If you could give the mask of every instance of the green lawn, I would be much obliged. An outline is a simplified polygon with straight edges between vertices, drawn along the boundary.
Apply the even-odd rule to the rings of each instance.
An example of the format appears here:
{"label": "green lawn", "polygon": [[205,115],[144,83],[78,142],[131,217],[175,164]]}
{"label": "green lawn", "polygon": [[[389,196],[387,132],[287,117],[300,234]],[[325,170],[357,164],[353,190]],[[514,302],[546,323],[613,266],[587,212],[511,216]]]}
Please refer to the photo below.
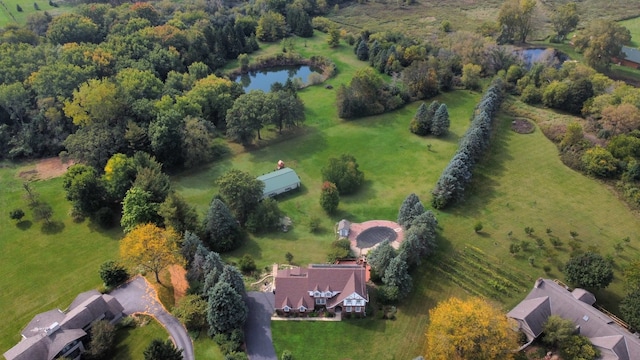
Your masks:
{"label": "green lawn", "polygon": [[[118,229],[108,232],[93,228],[87,221],[79,224],[73,223],[68,214],[71,205],[65,200],[61,179],[34,182],[33,186],[40,194],[41,200],[48,202],[53,208],[53,220],[60,229],[55,233],[42,232],[42,224],[34,222],[26,201],[22,198],[25,193],[22,186],[23,180],[16,176],[21,172],[31,170],[34,166],[23,166],[1,162],[0,175],[1,190],[0,195],[0,227],[2,234],[0,241],[0,286],[2,293],[0,300],[0,316],[3,320],[4,326],[0,327],[0,351],[4,352],[20,340],[20,331],[31,319],[35,314],[57,308],[65,309],[78,293],[99,287],[101,283],[98,273],[99,266],[104,261],[117,258],[118,239],[122,235]],[[8,217],[8,212],[13,208],[22,208],[27,214],[24,221],[18,225]]]}
{"label": "green lawn", "polygon": [[[37,12],[46,12],[53,16],[67,12],[72,11],[74,5],[58,0],[53,0],[60,5],[57,8],[50,5],[48,0],[26,1],[28,0],[0,0],[0,27],[3,27],[9,24],[19,24],[21,25],[25,23],[28,15]],[[17,4],[22,8],[22,12],[17,12]],[[40,10],[36,10],[34,4],[37,3]]]}
{"label": "green lawn", "polygon": [[619,24],[627,28],[630,32],[632,37],[631,42],[628,46],[636,47],[636,48],[640,47],[640,17],[636,17],[631,19],[620,21]]}
{"label": "green lawn", "polygon": [[160,339],[164,341],[169,338],[167,331],[154,319],[150,317],[142,317],[147,319],[147,323],[143,325],[131,328],[131,327],[118,329],[116,336],[115,347],[115,351],[112,356],[113,359],[124,360],[144,360],[143,352],[153,339]]}

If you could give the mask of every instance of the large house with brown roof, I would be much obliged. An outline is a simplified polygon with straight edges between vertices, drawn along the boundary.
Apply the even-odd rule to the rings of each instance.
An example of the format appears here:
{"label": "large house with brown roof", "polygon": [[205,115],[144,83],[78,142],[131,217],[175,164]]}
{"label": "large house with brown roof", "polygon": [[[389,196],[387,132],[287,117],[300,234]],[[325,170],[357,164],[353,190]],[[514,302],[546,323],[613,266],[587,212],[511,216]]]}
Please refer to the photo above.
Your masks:
{"label": "large house with brown roof", "polygon": [[533,288],[526,298],[507,314],[511,318],[515,319],[530,343],[542,334],[544,325],[550,315],[556,315],[572,321],[576,326],[577,333],[587,337],[595,347],[601,351],[601,360],[627,360],[640,359],[640,338],[628,331],[616,321],[593,306],[596,300],[595,296],[586,290],[577,288],[570,292],[566,287],[551,280],[541,278],[536,281]]}
{"label": "large house with brown roof", "polygon": [[123,307],[113,296],[93,290],[79,294],[71,304],[66,312],[59,309],[52,310],[36,315],[21,332],[23,340],[3,354],[7,360],[51,360],[63,357],[75,360],[80,358],[82,353],[85,349],[83,342],[87,336],[87,332],[95,321],[102,320],[107,320],[114,324],[123,317]]}
{"label": "large house with brown roof", "polygon": [[369,300],[366,284],[366,269],[360,265],[318,264],[312,264],[305,268],[297,268],[278,270],[274,283],[275,289],[275,310],[277,314],[286,316],[291,315],[303,316],[315,310],[325,310],[334,314],[341,314],[345,313],[366,316],[365,307]]}

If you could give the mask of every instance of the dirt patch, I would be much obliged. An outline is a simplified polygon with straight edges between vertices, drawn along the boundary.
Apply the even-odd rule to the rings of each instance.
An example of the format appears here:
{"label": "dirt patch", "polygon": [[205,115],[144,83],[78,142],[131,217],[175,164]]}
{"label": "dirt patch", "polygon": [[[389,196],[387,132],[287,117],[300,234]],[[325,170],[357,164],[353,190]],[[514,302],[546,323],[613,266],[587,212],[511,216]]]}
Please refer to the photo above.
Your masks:
{"label": "dirt patch", "polygon": [[178,304],[179,300],[186,295],[186,293],[189,287],[189,284],[186,278],[186,270],[182,266],[173,264],[168,269],[171,277],[171,281],[174,291],[175,304]]}
{"label": "dirt patch", "polygon": [[527,134],[531,133],[535,130],[535,126],[532,122],[527,119],[523,118],[515,118],[512,122],[512,127],[511,125],[512,130],[520,134]]}
{"label": "dirt patch", "polygon": [[57,177],[63,175],[74,162],[72,161],[63,162],[60,158],[56,157],[41,159],[36,163],[34,167],[27,168],[19,172],[18,176],[22,179],[29,181],[36,180],[45,180]]}

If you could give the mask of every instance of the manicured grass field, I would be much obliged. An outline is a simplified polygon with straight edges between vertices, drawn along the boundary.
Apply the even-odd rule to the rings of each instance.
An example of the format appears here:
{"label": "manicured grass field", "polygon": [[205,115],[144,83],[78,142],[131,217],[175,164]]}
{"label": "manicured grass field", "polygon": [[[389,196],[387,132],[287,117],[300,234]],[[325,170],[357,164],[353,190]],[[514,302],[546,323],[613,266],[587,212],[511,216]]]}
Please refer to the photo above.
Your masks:
{"label": "manicured grass field", "polygon": [[[25,23],[28,15],[32,13],[45,11],[54,16],[62,13],[71,11],[73,9],[73,5],[67,3],[59,0],[54,0],[60,6],[54,7],[50,5],[48,0],[38,0],[34,1],[22,0],[0,0],[0,28],[12,23],[21,25]],[[17,4],[21,7],[23,11],[18,13],[17,9]],[[34,4],[37,4],[40,10],[36,10]]]}
{"label": "manicured grass field", "polygon": [[620,21],[619,24],[627,28],[630,32],[632,37],[631,42],[629,46],[637,48],[640,47],[640,17],[636,17],[631,19]]}
{"label": "manicured grass field", "polygon": [[[73,222],[68,215],[70,204],[65,200],[61,178],[45,181],[35,181],[32,186],[40,195],[41,200],[49,203],[53,209],[52,221],[58,226],[58,231],[54,233],[43,232],[41,223],[34,222],[31,212],[24,199],[23,180],[17,176],[20,172],[32,170],[33,166],[1,163],[0,174],[0,208],[2,212],[0,216],[0,288],[2,292],[0,299],[0,316],[3,320],[3,324],[0,328],[0,352],[6,351],[20,340],[20,331],[36,313],[47,311],[58,307],[64,310],[68,306],[78,293],[99,287],[101,283],[98,272],[100,264],[109,259],[117,259],[118,240],[121,235],[120,229],[106,232],[93,227],[88,221],[78,224]],[[8,212],[15,208],[22,208],[27,214],[22,223],[17,224],[9,218]]]}
{"label": "manicured grass field", "polygon": [[168,339],[168,332],[154,319],[149,316],[147,325],[130,328],[122,328],[117,331],[115,351],[112,355],[112,359],[125,360],[144,360],[143,352],[154,338],[164,340]]}

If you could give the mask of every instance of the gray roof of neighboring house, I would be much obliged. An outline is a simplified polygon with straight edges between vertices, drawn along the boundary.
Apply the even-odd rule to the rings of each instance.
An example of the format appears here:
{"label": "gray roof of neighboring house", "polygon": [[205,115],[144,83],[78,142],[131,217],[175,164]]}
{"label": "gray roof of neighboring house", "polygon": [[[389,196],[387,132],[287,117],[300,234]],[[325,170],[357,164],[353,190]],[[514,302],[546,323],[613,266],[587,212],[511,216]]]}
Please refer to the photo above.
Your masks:
{"label": "gray roof of neighboring house", "polygon": [[81,329],[59,329],[49,335],[40,332],[37,336],[33,336],[23,340],[3,354],[7,360],[37,360],[41,359],[51,360],[68,344],[85,336],[86,332]]}
{"label": "gray roof of neighboring house", "polygon": [[[525,333],[530,338],[527,329],[539,329],[540,324],[545,322],[549,315],[557,315],[565,319],[571,320],[579,329],[580,334],[589,338],[602,352],[602,360],[628,360],[640,358],[640,339],[616,323],[609,317],[592,306],[593,294],[577,289],[572,292],[553,281],[548,279],[538,279],[534,287],[524,300],[507,314],[517,320]],[[546,310],[546,306],[535,306],[549,301],[550,313]],[[535,338],[540,334],[536,331],[531,331]]]}
{"label": "gray roof of neighboring house", "polygon": [[622,49],[625,55],[624,59],[630,61],[640,64],[640,51],[639,49],[626,46],[623,46]]}
{"label": "gray roof of neighboring house", "polygon": [[[111,320],[122,313],[123,307],[113,296],[93,290],[78,295],[71,304],[67,313],[62,312],[60,308],[37,314],[21,332],[25,339],[3,354],[7,360],[27,360],[52,359],[69,343],[83,337],[87,333],[82,329],[104,315],[107,320]],[[60,328],[52,332],[47,331],[56,322]]]}
{"label": "gray roof of neighboring house", "polygon": [[284,168],[258,177],[257,179],[263,181],[265,185],[263,192],[263,194],[269,194],[279,189],[285,188],[287,187],[296,185],[300,183],[300,179],[294,170],[290,168]]}

